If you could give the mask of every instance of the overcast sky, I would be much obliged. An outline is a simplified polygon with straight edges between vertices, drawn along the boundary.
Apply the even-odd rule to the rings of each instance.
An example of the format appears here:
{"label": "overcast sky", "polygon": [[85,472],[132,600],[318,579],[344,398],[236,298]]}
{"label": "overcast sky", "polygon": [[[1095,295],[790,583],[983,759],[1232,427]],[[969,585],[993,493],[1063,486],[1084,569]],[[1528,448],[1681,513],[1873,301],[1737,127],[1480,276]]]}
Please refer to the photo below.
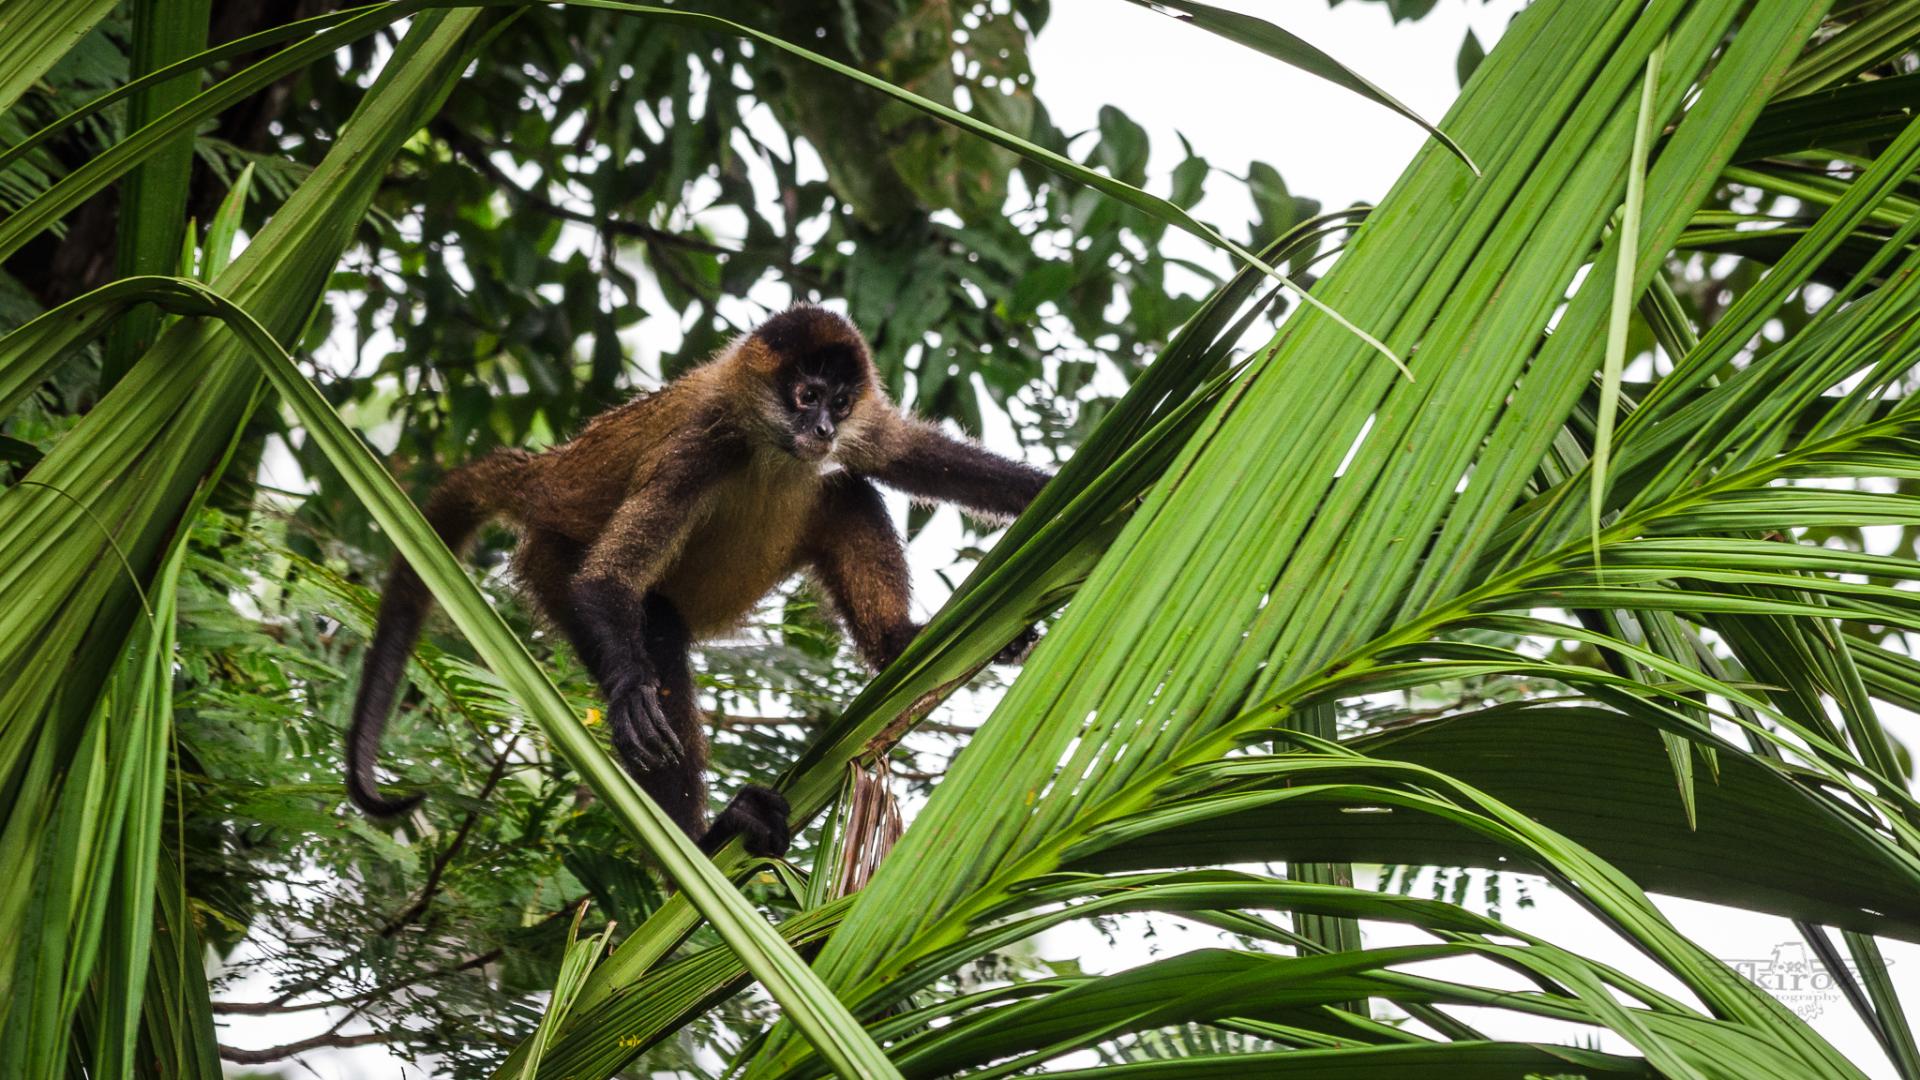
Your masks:
{"label": "overcast sky", "polygon": [[[1038,95],[1063,131],[1092,127],[1101,105],[1115,105],[1149,130],[1155,150],[1153,191],[1166,192],[1168,171],[1180,161],[1179,133],[1216,167],[1243,176],[1250,160],[1275,165],[1293,193],[1319,199],[1327,209],[1380,199],[1427,137],[1416,125],[1355,95],[1214,35],[1121,0],[1058,0],[1031,54]],[[1425,20],[1393,26],[1384,4],[1349,1],[1331,9],[1324,0],[1254,3],[1212,0],[1272,20],[1334,56],[1433,122],[1440,119],[1457,95],[1456,62],[1459,47],[1469,27],[1489,46],[1523,4],[1513,0],[1443,0]],[[1199,206],[1201,216],[1226,228],[1244,227],[1252,208],[1242,192],[1221,191]]]}

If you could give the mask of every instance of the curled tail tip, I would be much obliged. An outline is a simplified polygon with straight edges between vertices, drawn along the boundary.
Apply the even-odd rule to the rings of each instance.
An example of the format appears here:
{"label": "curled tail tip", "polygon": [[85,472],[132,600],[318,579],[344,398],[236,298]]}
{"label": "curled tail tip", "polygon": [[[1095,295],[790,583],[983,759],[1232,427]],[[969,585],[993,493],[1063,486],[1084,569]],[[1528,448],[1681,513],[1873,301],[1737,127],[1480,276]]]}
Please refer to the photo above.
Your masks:
{"label": "curled tail tip", "polygon": [[345,785],[350,800],[369,817],[376,819],[397,818],[409,812],[422,801],[424,795],[418,792],[395,797],[383,795],[376,780],[374,763],[378,754],[379,738],[384,722],[376,711],[362,713],[357,717],[348,740]]}
{"label": "curled tail tip", "polygon": [[425,795],[418,793],[391,798],[383,795],[369,783],[350,780],[347,786],[349,798],[364,814],[375,819],[393,819],[409,813],[423,801]]}

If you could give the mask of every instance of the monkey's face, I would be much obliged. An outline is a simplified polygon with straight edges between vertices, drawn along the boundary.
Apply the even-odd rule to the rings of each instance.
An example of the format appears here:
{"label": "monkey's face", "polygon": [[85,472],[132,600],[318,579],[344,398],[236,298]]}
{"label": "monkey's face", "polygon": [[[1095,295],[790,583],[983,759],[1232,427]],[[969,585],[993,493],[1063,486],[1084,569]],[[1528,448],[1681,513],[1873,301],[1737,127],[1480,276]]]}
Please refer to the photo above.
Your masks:
{"label": "monkey's face", "polygon": [[873,388],[873,368],[863,339],[845,318],[821,308],[799,305],[775,316],[754,331],[753,337],[762,346],[774,403],[767,419],[788,451],[805,462],[823,462],[835,452],[836,445],[860,438],[860,407]]}
{"label": "monkey's face", "polygon": [[829,372],[795,371],[782,387],[789,447],[794,456],[806,461],[821,461],[833,452],[841,425],[851,414],[863,387],[835,377]]}

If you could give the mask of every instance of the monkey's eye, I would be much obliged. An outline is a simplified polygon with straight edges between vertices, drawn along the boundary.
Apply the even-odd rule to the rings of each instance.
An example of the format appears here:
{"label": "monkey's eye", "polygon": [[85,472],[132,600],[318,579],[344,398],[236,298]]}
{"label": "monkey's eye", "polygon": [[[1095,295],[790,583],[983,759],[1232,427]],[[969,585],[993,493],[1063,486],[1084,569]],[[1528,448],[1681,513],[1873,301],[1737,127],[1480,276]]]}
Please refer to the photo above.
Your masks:
{"label": "monkey's eye", "polygon": [[849,395],[842,393],[835,398],[832,404],[833,409],[840,412],[844,412],[849,407]]}
{"label": "monkey's eye", "polygon": [[819,400],[819,394],[813,387],[805,387],[800,390],[797,396],[799,404],[804,407],[811,407]]}

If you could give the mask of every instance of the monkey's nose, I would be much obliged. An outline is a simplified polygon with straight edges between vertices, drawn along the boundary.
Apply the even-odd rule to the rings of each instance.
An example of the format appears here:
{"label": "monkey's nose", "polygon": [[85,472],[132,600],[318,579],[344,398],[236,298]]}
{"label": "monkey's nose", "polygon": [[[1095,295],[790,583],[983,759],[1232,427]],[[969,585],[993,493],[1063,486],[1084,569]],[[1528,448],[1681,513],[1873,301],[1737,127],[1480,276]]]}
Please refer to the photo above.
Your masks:
{"label": "monkey's nose", "polygon": [[833,428],[831,424],[821,421],[814,425],[814,435],[823,439],[831,437],[833,433]]}

